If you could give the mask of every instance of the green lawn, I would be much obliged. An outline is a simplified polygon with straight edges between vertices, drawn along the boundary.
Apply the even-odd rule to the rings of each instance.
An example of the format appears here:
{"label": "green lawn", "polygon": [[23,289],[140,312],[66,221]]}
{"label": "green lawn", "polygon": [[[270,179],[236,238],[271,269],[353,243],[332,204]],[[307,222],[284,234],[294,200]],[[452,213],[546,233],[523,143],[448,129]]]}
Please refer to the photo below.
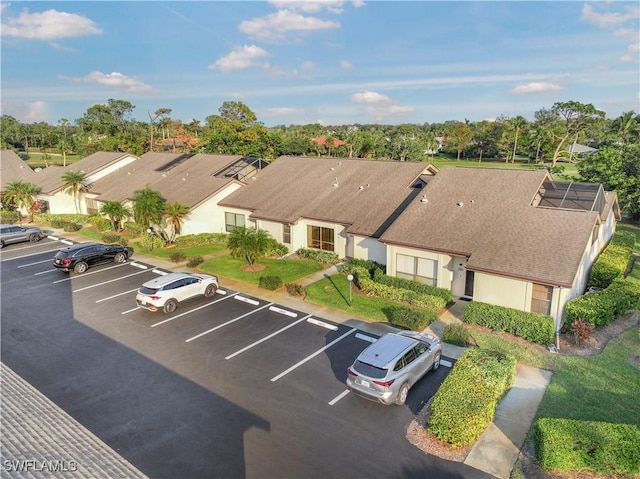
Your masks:
{"label": "green lawn", "polygon": [[[458,160],[447,158],[440,158],[436,157],[432,159],[428,157],[428,161],[438,168],[445,166],[472,167],[491,168],[521,169],[530,170],[536,170],[545,169],[545,165],[527,162],[526,159],[517,159],[515,163],[507,163],[501,160],[484,160],[480,162],[476,159],[468,160]],[[561,173],[554,174],[555,180],[566,181],[575,180],[579,178],[576,165],[571,163],[560,162],[556,164],[558,168],[562,169]]]}
{"label": "green lawn", "polygon": [[157,248],[150,250],[143,247],[138,243],[133,245],[134,252],[149,256],[154,256],[162,259],[169,260],[174,253],[183,253],[187,259],[194,257],[200,256],[204,258],[208,255],[216,254],[227,249],[226,244],[205,245],[181,248],[176,247],[174,248]]}
{"label": "green lawn", "polygon": [[322,265],[314,261],[306,260],[290,260],[263,258],[258,259],[257,263],[261,264],[267,267],[259,271],[246,271],[241,268],[248,265],[247,261],[243,258],[239,258],[228,255],[221,256],[209,259],[199,266],[198,269],[211,274],[232,279],[256,286],[258,286],[260,277],[267,276],[276,276],[281,278],[284,284],[290,283],[294,283],[300,279],[323,269]]}
{"label": "green lawn", "polygon": [[[619,223],[617,226],[617,231],[628,231],[633,233],[636,238],[634,250],[635,254],[640,254],[640,227],[635,225]],[[632,271],[628,274],[627,278],[633,281],[640,283],[640,258],[636,258]]]}
{"label": "green lawn", "polygon": [[378,322],[388,322],[390,319],[390,313],[399,304],[379,298],[370,297],[359,294],[352,293],[352,303],[350,307],[349,302],[349,282],[344,274],[335,274],[310,285],[306,288],[306,294],[305,301],[312,303],[347,312],[356,316]]}

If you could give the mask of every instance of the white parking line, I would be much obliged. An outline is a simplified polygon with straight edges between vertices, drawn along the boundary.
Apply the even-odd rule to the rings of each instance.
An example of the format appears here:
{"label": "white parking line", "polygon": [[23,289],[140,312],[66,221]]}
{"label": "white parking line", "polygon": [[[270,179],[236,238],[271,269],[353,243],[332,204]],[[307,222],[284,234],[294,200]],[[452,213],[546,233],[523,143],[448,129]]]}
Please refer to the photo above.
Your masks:
{"label": "white parking line", "polygon": [[[39,251],[35,253],[24,255],[10,258],[2,259],[2,262],[11,261],[30,257],[34,256],[38,254],[56,251],[60,250],[58,246],[57,248],[40,251]],[[53,259],[52,257],[49,261],[53,263]]]}
{"label": "white parking line", "polygon": [[58,270],[53,268],[48,270],[38,272],[33,274],[35,276],[39,275],[52,273],[54,272],[58,272]]}
{"label": "white parking line", "polygon": [[184,341],[188,343],[203,336],[219,329],[226,326],[255,313],[272,305],[274,303],[267,303],[261,307],[242,315],[208,330]]}
{"label": "white parking line", "polygon": [[105,281],[88,286],[82,288],[76,289],[72,291],[74,293],[79,292],[97,287],[110,283],[122,280],[123,279],[137,275],[142,274],[148,272],[145,270],[141,271],[126,275],[113,279]]}
{"label": "white parking line", "polygon": [[155,327],[166,323],[195,311],[205,308],[224,300],[228,299],[232,297],[238,293],[233,293],[232,295],[224,297],[203,305],[199,307],[189,310],[167,319],[153,324],[152,323],[151,327]]}
{"label": "white parking line", "polygon": [[94,301],[97,303],[98,303],[112,299],[129,293],[138,291],[138,287],[134,289],[130,290],[114,295],[104,298]]}
{"label": "white parking line", "polygon": [[143,269],[147,269],[149,268],[145,265],[138,263],[134,261],[135,262],[132,262],[128,263],[132,266]]}
{"label": "white parking line", "polygon": [[356,338],[364,340],[372,343],[378,340],[376,338],[366,335],[364,335],[360,333],[357,333],[355,336]]}
{"label": "white parking line", "polygon": [[[110,270],[110,269],[117,268],[127,265],[129,264],[127,263],[124,263],[102,269],[88,272],[82,274],[82,277],[84,277]],[[60,280],[54,281],[54,284],[57,283],[68,281],[74,279],[74,276],[69,276],[65,278]]]}
{"label": "white parking line", "polygon": [[233,353],[224,358],[228,360],[242,353],[263,342],[266,341],[292,327],[307,319],[310,315],[304,317],[265,337]]}
{"label": "white parking line", "polygon": [[347,389],[345,389],[342,393],[337,396],[328,403],[331,407],[332,406],[338,402],[340,400],[349,394],[350,391]]}
{"label": "white parking line", "polygon": [[357,330],[353,328],[338,338],[317,351],[309,356],[300,361],[283,372],[271,379],[272,383],[276,381],[305,363],[312,359],[351,334]]}
{"label": "white parking line", "polygon": [[48,260],[44,260],[36,262],[30,263],[23,265],[17,266],[18,269],[27,267],[44,263],[51,263],[52,261],[52,259],[46,259]]}

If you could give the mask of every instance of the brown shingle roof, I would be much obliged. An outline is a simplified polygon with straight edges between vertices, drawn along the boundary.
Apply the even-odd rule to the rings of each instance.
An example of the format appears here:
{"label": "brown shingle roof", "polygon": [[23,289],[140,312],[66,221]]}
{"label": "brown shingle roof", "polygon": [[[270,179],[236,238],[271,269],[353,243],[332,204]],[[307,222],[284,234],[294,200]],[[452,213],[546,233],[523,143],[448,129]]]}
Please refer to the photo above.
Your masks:
{"label": "brown shingle roof", "polygon": [[547,173],[543,171],[522,171],[502,169],[486,169],[449,167],[441,170],[429,183],[420,196],[413,201],[381,238],[383,242],[405,245],[417,248],[468,256],[467,269],[521,278],[548,284],[570,287],[598,217],[598,212],[564,210],[533,207],[531,203]]}
{"label": "brown shingle roof", "polygon": [[10,182],[20,180],[29,183],[37,184],[36,178],[36,174],[13,150],[0,150],[0,189],[4,189],[5,185]]}
{"label": "brown shingle roof", "polygon": [[407,163],[354,159],[291,157],[279,157],[248,186],[233,193],[220,202],[220,206],[235,207],[253,211],[252,217],[267,219],[292,224],[302,217],[347,225],[350,233],[377,237],[397,214],[404,202],[416,192],[410,187],[430,165],[423,163]]}
{"label": "brown shingle roof", "polygon": [[159,192],[169,202],[178,201],[191,207],[195,206],[234,180],[230,178],[222,178],[214,176],[216,172],[243,156],[237,155],[221,155],[199,154],[193,156],[170,153],[153,153],[145,153],[141,158],[92,184],[90,192],[98,195],[96,199],[100,201],[115,201],[120,202],[132,198],[134,191],[143,189],[148,186],[152,189]]}

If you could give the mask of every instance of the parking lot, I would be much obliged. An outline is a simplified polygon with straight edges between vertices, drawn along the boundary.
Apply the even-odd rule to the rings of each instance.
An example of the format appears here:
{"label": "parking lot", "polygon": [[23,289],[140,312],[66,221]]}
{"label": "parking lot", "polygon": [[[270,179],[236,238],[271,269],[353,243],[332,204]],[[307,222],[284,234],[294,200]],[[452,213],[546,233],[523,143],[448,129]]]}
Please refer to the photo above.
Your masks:
{"label": "parking lot", "polygon": [[405,432],[413,417],[436,391],[450,369],[445,366],[429,373],[411,389],[405,407],[386,407],[357,397],[345,390],[346,371],[357,355],[377,337],[362,329],[338,323],[225,287],[224,277],[214,298],[197,298],[181,304],[171,315],[137,308],[134,295],[141,284],[168,271],[137,260],[135,254],[126,264],[98,266],[81,275],[54,270],[51,257],[70,241],[47,238],[38,243],[23,243],[4,247],[1,254],[2,361],[150,477],[296,478],[301,477],[417,477],[460,478],[491,477],[467,466],[424,454],[406,441]]}

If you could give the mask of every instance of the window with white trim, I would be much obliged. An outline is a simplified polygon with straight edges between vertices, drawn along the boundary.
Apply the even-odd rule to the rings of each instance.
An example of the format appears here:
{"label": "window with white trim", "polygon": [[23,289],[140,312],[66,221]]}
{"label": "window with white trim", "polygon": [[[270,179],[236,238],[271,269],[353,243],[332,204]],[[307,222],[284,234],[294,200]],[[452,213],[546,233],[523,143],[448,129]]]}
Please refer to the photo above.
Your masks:
{"label": "window with white trim", "polygon": [[288,224],[283,224],[282,227],[282,242],[286,244],[290,244],[291,242],[291,226]]}
{"label": "window with white trim", "polygon": [[245,227],[245,215],[236,213],[225,212],[225,231],[230,232],[239,227]]}
{"label": "window with white trim", "polygon": [[540,284],[533,283],[532,288],[531,311],[545,315],[549,315],[551,311],[551,305],[553,293],[553,287]]}
{"label": "window with white trim", "polygon": [[334,229],[309,225],[307,227],[307,241],[308,247],[333,252],[335,251],[334,238]]}
{"label": "window with white trim", "polygon": [[400,254],[396,254],[396,275],[397,277],[411,280],[425,284],[437,286],[437,276],[438,264],[437,260],[423,258]]}

